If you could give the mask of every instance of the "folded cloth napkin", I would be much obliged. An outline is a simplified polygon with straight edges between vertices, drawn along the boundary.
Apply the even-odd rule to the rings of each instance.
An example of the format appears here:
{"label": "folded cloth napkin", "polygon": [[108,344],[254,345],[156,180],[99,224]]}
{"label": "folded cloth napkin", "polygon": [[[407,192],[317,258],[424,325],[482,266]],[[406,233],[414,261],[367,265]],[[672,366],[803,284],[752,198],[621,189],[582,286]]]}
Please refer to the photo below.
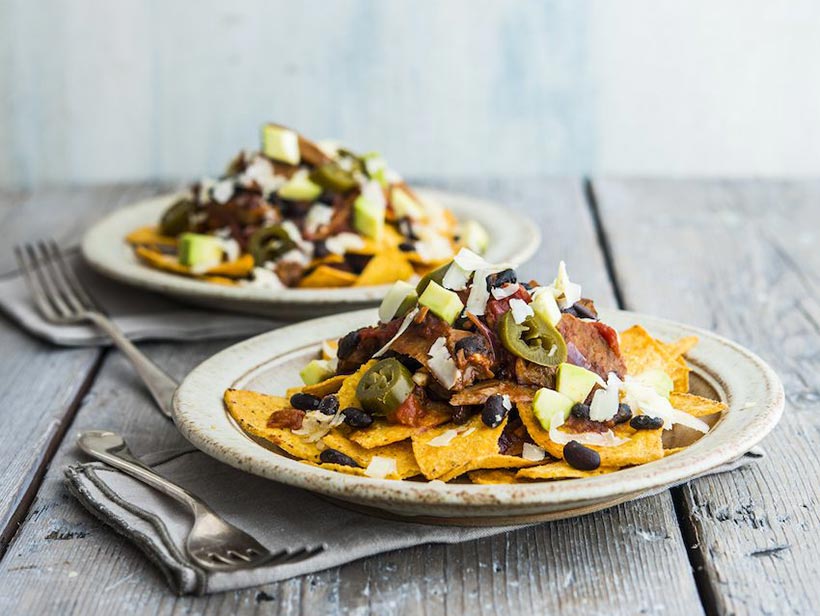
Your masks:
{"label": "folded cloth napkin", "polygon": [[[186,306],[149,291],[119,283],[98,274],[85,264],[77,249],[66,251],[70,264],[89,293],[131,340],[180,340],[185,341],[248,336],[269,330],[279,324],[269,319],[224,313]],[[69,346],[97,346],[110,344],[110,338],[91,325],[55,326],[43,320],[33,303],[22,275],[18,271],[0,277],[0,310],[31,333],[55,344]]]}
{"label": "folded cloth napkin", "polygon": [[[70,490],[88,510],[140,548],[161,570],[173,590],[179,594],[206,594],[256,586],[318,571],[382,552],[429,543],[457,543],[509,531],[515,527],[468,528],[419,524],[372,517],[340,507],[309,492],[238,471],[195,450],[187,449],[174,452],[163,452],[142,458],[162,475],[198,495],[229,521],[244,530],[272,550],[284,547],[327,544],[324,552],[306,561],[277,567],[262,567],[231,572],[207,572],[191,564],[185,555],[184,544],[192,522],[191,514],[178,503],[120,472],[98,462],[78,464],[66,468],[66,481]],[[721,473],[751,464],[765,455],[756,448],[741,457],[706,474]],[[658,490],[641,496],[645,497],[664,490]]]}

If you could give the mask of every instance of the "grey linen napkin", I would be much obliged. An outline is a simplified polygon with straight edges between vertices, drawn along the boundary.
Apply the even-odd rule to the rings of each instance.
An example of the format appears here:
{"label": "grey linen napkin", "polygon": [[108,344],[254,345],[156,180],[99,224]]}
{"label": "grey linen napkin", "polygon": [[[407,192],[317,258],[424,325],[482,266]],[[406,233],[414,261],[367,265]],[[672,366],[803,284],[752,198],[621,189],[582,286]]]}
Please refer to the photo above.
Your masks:
{"label": "grey linen napkin", "polygon": [[[516,527],[468,528],[426,525],[389,520],[360,514],[333,504],[311,493],[238,471],[195,450],[188,449],[174,452],[164,452],[142,458],[165,477],[187,488],[202,498],[229,521],[249,533],[271,550],[292,546],[327,544],[327,551],[307,561],[278,567],[262,567],[230,573],[206,572],[191,564],[184,553],[184,543],[192,521],[191,515],[183,506],[124,474],[98,462],[72,465],[66,468],[66,481],[70,490],[89,511],[137,546],[159,567],[172,589],[179,594],[207,594],[256,586],[318,571],[383,552],[429,543],[456,543],[506,532]],[[739,458],[705,474],[721,473],[752,464],[764,456],[763,450],[756,448]],[[640,496],[645,497],[664,490],[657,490]]]}
{"label": "grey linen napkin", "polygon": [[[265,318],[231,314],[186,306],[149,291],[125,285],[104,277],[91,270],[83,261],[77,249],[67,251],[70,264],[90,294],[131,340],[175,340],[186,341],[247,336],[270,330],[279,323]],[[13,272],[0,277],[0,310],[30,333],[58,345],[71,346],[97,346],[110,344],[110,339],[91,325],[55,326],[43,320],[35,308],[24,280],[19,273]]]}

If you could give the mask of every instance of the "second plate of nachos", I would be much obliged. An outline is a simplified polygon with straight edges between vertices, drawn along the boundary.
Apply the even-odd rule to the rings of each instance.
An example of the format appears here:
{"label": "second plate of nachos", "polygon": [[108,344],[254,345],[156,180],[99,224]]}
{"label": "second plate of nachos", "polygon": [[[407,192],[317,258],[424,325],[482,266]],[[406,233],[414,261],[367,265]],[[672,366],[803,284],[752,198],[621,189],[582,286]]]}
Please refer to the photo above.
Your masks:
{"label": "second plate of nachos", "polygon": [[744,453],[773,427],[782,411],[782,386],[762,360],[726,339],[693,328],[622,311],[599,311],[561,264],[553,280],[519,280],[515,270],[465,250],[414,285],[395,283],[377,313],[366,311],[317,320],[260,336],[224,351],[197,368],[184,382],[175,399],[176,419],[181,430],[196,446],[237,467],[359,505],[397,513],[460,523],[505,523],[566,515],[604,507],[649,490],[691,477]]}

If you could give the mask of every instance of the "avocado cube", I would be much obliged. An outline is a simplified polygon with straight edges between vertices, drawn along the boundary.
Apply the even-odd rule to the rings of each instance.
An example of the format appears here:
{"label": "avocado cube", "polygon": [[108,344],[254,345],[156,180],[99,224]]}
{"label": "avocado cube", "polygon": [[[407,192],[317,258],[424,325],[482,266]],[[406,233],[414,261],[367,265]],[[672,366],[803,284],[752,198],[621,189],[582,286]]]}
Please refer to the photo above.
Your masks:
{"label": "avocado cube", "polygon": [[317,199],[322,194],[322,187],[312,181],[307,177],[297,173],[287,182],[278,189],[277,194],[283,199],[290,201],[311,202]]}
{"label": "avocado cube", "polygon": [[381,322],[387,322],[397,317],[402,317],[415,307],[418,297],[414,286],[404,281],[399,280],[394,283],[385,296],[379,308],[379,318]]}
{"label": "avocado cube", "polygon": [[383,204],[380,204],[362,195],[355,199],[353,211],[354,217],[354,228],[360,233],[377,241],[381,240],[383,234],[385,223],[385,208]]}
{"label": "avocado cube", "polygon": [[566,396],[574,402],[578,402],[583,403],[596,383],[604,385],[599,375],[595,373],[578,366],[564,362],[559,365],[557,370],[556,385],[556,390]]}
{"label": "avocado cube", "polygon": [[425,214],[423,208],[405,189],[400,186],[396,186],[391,189],[390,193],[391,205],[397,218],[409,218],[413,220],[418,220],[423,218]]}
{"label": "avocado cube", "polygon": [[553,419],[560,412],[563,418],[562,422],[568,418],[572,408],[575,403],[572,399],[557,391],[545,388],[541,388],[536,393],[533,400],[533,411],[539,422],[545,430],[549,430]]}
{"label": "avocado cube", "polygon": [[298,135],[295,131],[273,124],[265,124],[262,129],[262,150],[265,155],[274,160],[292,165],[298,165],[300,161],[300,152]]}
{"label": "avocado cube", "polygon": [[430,311],[451,325],[465,308],[458,294],[443,287],[434,281],[430,281],[426,288],[418,300],[419,305],[428,307]]}
{"label": "avocado cube", "polygon": [[551,288],[547,287],[538,292],[530,305],[536,315],[552,325],[556,326],[560,320],[562,315],[561,311],[557,303],[553,292]]}
{"label": "avocado cube", "polygon": [[179,239],[179,250],[178,259],[180,264],[191,267],[202,268],[207,268],[215,266],[222,262],[224,252],[222,243],[220,239],[214,236],[191,233],[183,233]]}
{"label": "avocado cube", "polygon": [[673,388],[674,384],[670,376],[666,373],[659,369],[651,369],[640,374],[636,379],[644,384],[655,389],[658,394],[663,397],[668,399]]}
{"label": "avocado cube", "polygon": [[314,385],[335,375],[335,370],[331,368],[329,360],[313,359],[299,373],[305,385]]}

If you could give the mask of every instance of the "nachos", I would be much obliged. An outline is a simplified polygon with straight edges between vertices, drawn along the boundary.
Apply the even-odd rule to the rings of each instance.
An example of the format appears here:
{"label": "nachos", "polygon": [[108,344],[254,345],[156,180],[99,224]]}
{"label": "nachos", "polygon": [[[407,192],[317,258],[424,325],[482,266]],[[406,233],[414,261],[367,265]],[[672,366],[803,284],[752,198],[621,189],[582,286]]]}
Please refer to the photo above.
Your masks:
{"label": "nachos", "polygon": [[379,322],[322,344],[322,357],[311,360],[300,373],[305,384],[277,397],[254,391],[228,390],[224,398],[228,411],[247,433],[308,464],[339,472],[375,478],[462,481],[484,484],[561,480],[590,477],[657,460],[680,450],[679,442],[689,442],[710,430],[708,422],[727,408],[722,403],[689,393],[689,368],[683,356],[698,342],[693,336],[674,341],[655,340],[638,324],[620,333],[599,320],[593,301],[582,297],[581,286],[571,281],[563,261],[551,284],[520,281],[515,271],[504,264],[491,264],[469,249],[460,249],[454,260],[428,273],[416,286],[396,281],[379,308]]}
{"label": "nachos", "polygon": [[156,225],[133,230],[126,239],[142,262],[158,269],[219,284],[256,286],[273,290],[289,287],[320,288],[378,285],[422,275],[450,260],[460,245],[481,253],[487,248],[488,233],[476,221],[457,221],[453,214],[430,199],[421,199],[377,153],[359,155],[330,142],[315,143],[288,128],[271,124],[263,126],[261,151],[241,153],[230,162],[224,175],[216,180],[203,179],[170,205]]}

